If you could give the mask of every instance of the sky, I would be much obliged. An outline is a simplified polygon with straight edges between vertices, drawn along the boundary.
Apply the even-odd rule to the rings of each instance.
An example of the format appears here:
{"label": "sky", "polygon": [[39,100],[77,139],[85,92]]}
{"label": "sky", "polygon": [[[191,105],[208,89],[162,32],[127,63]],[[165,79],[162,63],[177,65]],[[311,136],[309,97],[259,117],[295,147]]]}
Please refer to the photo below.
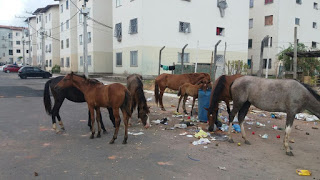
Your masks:
{"label": "sky", "polygon": [[24,21],[26,18],[23,19],[15,18],[15,16],[23,16],[28,17],[33,15],[26,13],[26,11],[29,12],[33,12],[38,8],[44,7],[49,4],[56,4],[59,2],[52,0],[0,0],[0,25],[24,26],[26,27],[27,25]]}

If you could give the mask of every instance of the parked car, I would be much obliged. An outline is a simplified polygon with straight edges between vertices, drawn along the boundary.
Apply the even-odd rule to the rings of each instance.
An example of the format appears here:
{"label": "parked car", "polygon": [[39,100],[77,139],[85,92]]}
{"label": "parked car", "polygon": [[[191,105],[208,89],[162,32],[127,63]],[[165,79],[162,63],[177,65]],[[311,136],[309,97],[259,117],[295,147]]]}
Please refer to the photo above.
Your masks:
{"label": "parked car", "polygon": [[18,76],[22,79],[26,79],[28,77],[37,77],[48,78],[52,77],[52,74],[46,71],[42,70],[37,67],[27,66],[25,66],[21,68],[18,72]]}
{"label": "parked car", "polygon": [[5,65],[7,66],[3,68],[3,72],[9,73],[12,72],[19,72],[17,71],[21,68],[17,65]]}
{"label": "parked car", "polygon": [[3,68],[6,66],[4,65],[2,66],[0,66],[0,71],[3,71]]}

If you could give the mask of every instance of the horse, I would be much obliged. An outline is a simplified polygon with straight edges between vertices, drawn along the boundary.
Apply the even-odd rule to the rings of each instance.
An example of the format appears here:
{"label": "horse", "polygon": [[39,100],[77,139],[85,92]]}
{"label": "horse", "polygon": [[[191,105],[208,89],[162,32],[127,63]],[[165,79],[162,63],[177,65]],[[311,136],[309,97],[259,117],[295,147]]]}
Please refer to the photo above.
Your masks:
{"label": "horse", "polygon": [[[60,132],[57,130],[56,123],[56,117],[58,120],[62,130],[65,130],[60,116],[59,111],[61,107],[64,100],[65,99],[67,99],[73,102],[79,103],[86,102],[83,94],[81,91],[74,87],[65,88],[65,89],[58,91],[58,90],[54,88],[58,82],[60,82],[64,77],[65,76],[61,76],[51,79],[45,83],[43,99],[44,104],[47,114],[52,116],[52,120],[53,128],[56,132]],[[105,128],[103,123],[101,114],[100,113],[101,127],[102,128],[104,133],[106,133],[107,132]],[[110,116],[111,121],[114,123],[114,120],[111,109],[108,109]],[[50,95],[50,89],[54,99],[54,105],[52,109],[52,105]],[[88,114],[88,125],[91,130],[91,121],[89,111]]]}
{"label": "horse", "polygon": [[218,78],[215,82],[212,89],[210,97],[210,103],[209,108],[205,108],[207,111],[207,115],[209,123],[209,127],[208,130],[212,132],[214,128],[214,124],[218,124],[217,123],[219,104],[222,100],[226,103],[227,109],[228,114],[230,115],[230,106],[229,102],[233,100],[230,94],[230,87],[234,80],[243,76],[240,74],[236,74],[234,75],[223,75]]}
{"label": "horse", "polygon": [[[119,83],[109,84],[111,85],[105,85],[95,80],[91,79],[87,79],[85,76],[77,75],[72,72],[72,73],[66,75],[56,86],[56,88],[61,89],[71,87],[75,87],[83,93],[89,109],[92,121],[91,123],[92,127],[91,129],[92,133],[89,139],[93,139],[95,134],[94,121],[95,117],[94,110],[96,110],[96,114],[100,114],[100,107],[112,108],[113,114],[115,118],[115,129],[114,134],[112,140],[108,143],[113,144],[117,138],[118,133],[120,124],[120,120],[119,109],[121,109],[123,116],[125,128],[125,134],[124,139],[122,143],[125,144],[127,143],[128,135],[128,122],[131,115],[131,105],[130,103],[131,97],[130,93],[126,87]],[[98,127],[98,131],[97,138],[101,138],[100,131],[101,133],[100,120],[100,115],[96,119]]]}
{"label": "horse", "polygon": [[305,110],[309,111],[320,118],[320,95],[315,92],[312,88],[307,85],[294,80],[280,80],[266,79],[249,76],[244,76],[235,80],[231,86],[230,92],[233,99],[233,108],[230,115],[229,124],[230,125],[228,134],[229,136],[229,142],[233,142],[231,135],[231,130],[232,122],[236,114],[238,113],[238,118],[241,129],[242,136],[246,144],[251,144],[246,138],[243,122],[246,115],[251,104],[258,108],[266,111],[275,112],[285,112],[287,115],[284,142],[284,146],[286,150],[286,155],[293,156],[289,146],[288,141],[295,116],[295,114],[299,113]]}
{"label": "horse", "polygon": [[131,115],[136,108],[137,108],[138,112],[138,118],[140,118],[145,128],[149,128],[150,126],[150,122],[148,114],[150,113],[149,108],[147,105],[147,102],[144,93],[143,89],[142,76],[137,74],[133,74],[127,77],[127,88],[129,91],[131,95]]}
{"label": "horse", "polygon": [[[180,86],[184,84],[184,83],[197,84],[197,83],[202,80],[206,80],[209,84],[210,82],[210,75],[207,73],[193,73],[177,75],[167,74],[166,73],[159,75],[155,80],[155,88],[154,92],[155,96],[155,100],[156,104],[161,106],[161,110],[165,111],[162,100],[165,89],[168,88],[174,90],[178,90]],[[160,89],[160,94],[159,92]]]}

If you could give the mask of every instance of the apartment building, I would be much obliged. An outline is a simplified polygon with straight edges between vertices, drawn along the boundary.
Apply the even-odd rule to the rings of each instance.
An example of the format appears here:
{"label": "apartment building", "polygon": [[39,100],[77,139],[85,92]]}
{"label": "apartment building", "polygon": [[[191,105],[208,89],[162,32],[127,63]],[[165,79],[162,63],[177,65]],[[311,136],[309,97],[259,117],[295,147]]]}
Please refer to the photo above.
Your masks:
{"label": "apartment building", "polygon": [[13,62],[13,58],[8,56],[10,55],[9,54],[13,55],[12,46],[12,31],[9,26],[4,26],[0,25],[0,62],[4,63]]}
{"label": "apartment building", "polygon": [[[228,1],[220,0],[216,1],[208,0],[195,1],[185,0],[179,0],[175,1],[169,0],[114,0],[112,5],[113,9],[113,16],[114,38],[113,44],[114,52],[113,70],[115,74],[130,73],[138,73],[144,75],[158,75],[158,68],[159,50],[164,46],[166,46],[162,53],[162,65],[181,64],[181,52],[183,47],[188,44],[185,50],[184,65],[192,65],[195,63],[210,63],[211,59],[211,54],[216,43],[221,40],[218,50],[218,57],[224,59],[225,42],[227,42],[226,61],[241,60],[246,62],[248,55],[247,45],[248,37],[248,28],[249,8],[248,1]],[[161,70],[161,73],[168,72]]]}
{"label": "apartment building", "polygon": [[31,60],[27,63],[33,66],[37,66],[38,65],[37,60],[37,42],[38,44],[37,37],[38,31],[36,29],[37,25],[36,16],[32,16],[25,20],[26,23],[30,23],[29,24],[30,29],[29,27],[30,44],[31,42],[30,46]]}
{"label": "apartment building", "polygon": [[[60,65],[60,42],[59,37],[60,39],[59,14],[59,4],[52,4],[54,5],[49,5],[43,8],[39,8],[32,14],[36,15],[36,24],[35,28],[38,33],[36,33],[37,55],[37,64],[40,65],[43,63],[45,64],[46,70],[51,70],[54,65]],[[44,41],[44,45],[42,39],[42,33],[45,35],[43,35]],[[43,55],[44,52],[44,57]]]}
{"label": "apartment building", "polygon": [[294,27],[297,27],[298,31],[298,42],[304,44],[310,48],[310,50],[317,49],[319,48],[320,37],[320,33],[318,26],[320,15],[319,6],[320,0],[254,0],[250,0],[249,36],[248,43],[249,52],[248,53],[248,64],[253,66],[253,74],[256,74],[259,69],[261,42],[265,36],[269,35],[271,47],[269,52],[267,47],[264,48],[263,65],[263,72],[264,74],[267,64],[267,57],[269,57],[268,72],[272,75],[277,75],[279,72],[279,68],[281,64],[278,59],[277,56],[281,51],[289,46],[289,45],[294,43]]}

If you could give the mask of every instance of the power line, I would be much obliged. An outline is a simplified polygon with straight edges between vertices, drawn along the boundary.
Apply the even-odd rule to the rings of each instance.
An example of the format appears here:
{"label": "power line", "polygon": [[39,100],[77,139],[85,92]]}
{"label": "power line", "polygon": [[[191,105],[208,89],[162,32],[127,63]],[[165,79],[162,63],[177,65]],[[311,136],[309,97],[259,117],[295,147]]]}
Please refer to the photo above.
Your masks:
{"label": "power line", "polygon": [[80,11],[82,10],[71,0],[70,0],[73,5]]}
{"label": "power line", "polygon": [[106,27],[110,29],[114,29],[112,27],[102,23],[94,19],[93,18],[88,16],[88,19],[91,20],[96,23],[102,26]]}

